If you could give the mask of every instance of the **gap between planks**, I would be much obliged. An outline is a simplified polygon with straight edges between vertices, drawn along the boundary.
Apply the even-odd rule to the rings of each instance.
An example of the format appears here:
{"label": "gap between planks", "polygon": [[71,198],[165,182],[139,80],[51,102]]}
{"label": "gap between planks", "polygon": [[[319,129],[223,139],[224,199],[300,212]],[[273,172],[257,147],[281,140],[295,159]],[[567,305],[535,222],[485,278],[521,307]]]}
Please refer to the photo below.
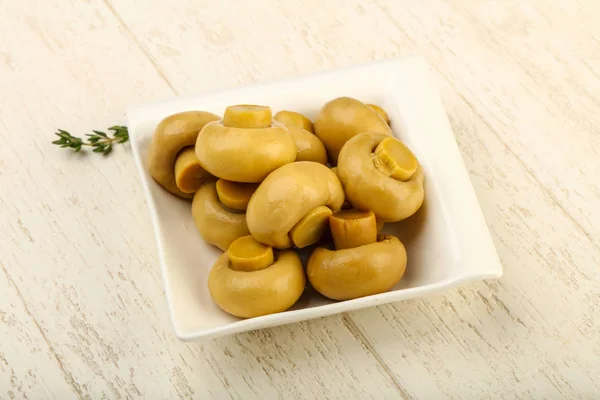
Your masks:
{"label": "gap between planks", "polygon": [[121,17],[116,11],[112,5],[108,0],[103,0],[103,2],[107,8],[117,21],[124,29],[144,55],[146,58],[152,65],[160,77],[167,85],[176,96],[180,94],[177,91],[173,86],[164,73],[158,66],[155,61],[141,44],[137,37],[133,33],[128,26]]}
{"label": "gap between planks", "polygon": [[37,320],[35,318],[30,311],[24,298],[20,290],[14,281],[3,263],[0,263],[0,267],[7,278],[8,283],[13,286],[17,294],[17,296],[21,302],[25,311],[36,327],[47,346],[63,375],[66,381],[80,400],[84,400],[84,396],[72,375],[64,367],[54,348],[48,339]]}

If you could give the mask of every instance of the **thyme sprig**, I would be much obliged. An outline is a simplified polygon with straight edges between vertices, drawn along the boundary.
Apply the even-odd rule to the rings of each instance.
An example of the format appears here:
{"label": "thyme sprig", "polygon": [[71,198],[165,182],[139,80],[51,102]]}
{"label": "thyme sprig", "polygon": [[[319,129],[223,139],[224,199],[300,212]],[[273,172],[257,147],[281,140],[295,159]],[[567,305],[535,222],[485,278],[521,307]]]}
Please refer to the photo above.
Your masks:
{"label": "thyme sprig", "polygon": [[62,148],[68,148],[73,150],[76,152],[80,152],[83,146],[91,147],[93,152],[102,154],[105,156],[111,153],[114,143],[122,144],[129,141],[129,134],[126,126],[113,126],[107,129],[112,132],[112,137],[108,134],[101,131],[93,130],[93,134],[86,134],[87,140],[72,135],[64,130],[60,129],[54,134],[60,138],[52,142],[53,144],[58,145]]}

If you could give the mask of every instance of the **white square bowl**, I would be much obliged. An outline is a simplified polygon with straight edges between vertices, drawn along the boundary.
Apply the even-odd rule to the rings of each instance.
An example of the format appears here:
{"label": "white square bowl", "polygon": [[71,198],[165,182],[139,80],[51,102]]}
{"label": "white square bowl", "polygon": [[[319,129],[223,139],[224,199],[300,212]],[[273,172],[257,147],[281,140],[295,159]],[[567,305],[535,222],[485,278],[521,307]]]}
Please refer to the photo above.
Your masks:
{"label": "white square bowl", "polygon": [[[215,337],[310,319],[440,292],[470,281],[502,277],[502,268],[453,135],[432,75],[426,62],[420,56],[375,62],[302,76],[288,80],[254,84],[151,104],[133,107],[127,110],[128,125],[135,157],[151,213],[172,323],[177,336],[183,340]],[[408,145],[415,153],[425,170],[425,204],[414,216],[400,223],[387,225],[384,230],[399,237],[407,247],[408,261],[406,275],[394,289],[385,293],[342,302],[329,301],[309,288],[294,307],[286,312],[248,319],[239,319],[223,312],[212,301],[207,288],[208,272],[221,252],[202,240],[193,223],[190,202],[178,198],[163,190],[148,173],[147,154],[154,128],[161,119],[171,114],[187,110],[205,110],[221,115],[226,106],[234,104],[262,104],[271,106],[274,112],[283,109],[295,110],[313,119],[324,102],[340,96],[349,96],[382,106],[389,114],[394,134]]]}

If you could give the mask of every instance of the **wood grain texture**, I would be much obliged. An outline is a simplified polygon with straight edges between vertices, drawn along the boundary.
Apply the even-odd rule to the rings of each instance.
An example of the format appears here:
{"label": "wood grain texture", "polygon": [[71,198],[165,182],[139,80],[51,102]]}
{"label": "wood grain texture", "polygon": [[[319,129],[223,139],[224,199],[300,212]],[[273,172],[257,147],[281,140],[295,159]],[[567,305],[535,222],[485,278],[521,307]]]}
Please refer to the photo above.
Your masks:
{"label": "wood grain texture", "polygon": [[[54,128],[62,127],[78,133],[120,122],[124,106],[147,99],[174,95],[172,90],[129,33],[103,2],[45,2],[31,9],[12,3],[4,5],[0,30],[1,43],[0,86],[5,99],[0,108],[0,175],[2,220],[9,227],[0,232],[3,296],[0,308],[3,337],[0,346],[3,368],[0,397],[109,398],[237,398],[284,397],[291,392],[295,398],[346,398],[354,394],[366,398],[397,398],[399,389],[371,351],[346,327],[341,316],[287,327],[245,334],[206,344],[181,344],[171,332],[148,212],[129,148],[118,148],[108,160],[92,154],[75,155],[50,145]],[[40,375],[48,368],[46,379],[31,377]]]}
{"label": "wood grain texture", "polygon": [[[600,185],[600,129],[600,3],[591,1],[394,1],[298,2],[272,1],[260,12],[255,3],[200,1],[54,1],[27,7],[24,2],[0,1],[0,164],[0,213],[9,228],[0,231],[0,334],[0,397],[159,398],[562,398],[595,398],[600,391],[600,325],[595,318],[600,310]],[[198,344],[179,344],[171,334],[148,214],[129,148],[119,149],[108,159],[68,154],[48,145],[53,128],[73,129],[74,133],[114,124],[128,104],[303,73],[405,54],[422,54],[437,72],[438,84],[460,148],[505,269],[501,281],[472,284],[440,296],[404,302]]]}

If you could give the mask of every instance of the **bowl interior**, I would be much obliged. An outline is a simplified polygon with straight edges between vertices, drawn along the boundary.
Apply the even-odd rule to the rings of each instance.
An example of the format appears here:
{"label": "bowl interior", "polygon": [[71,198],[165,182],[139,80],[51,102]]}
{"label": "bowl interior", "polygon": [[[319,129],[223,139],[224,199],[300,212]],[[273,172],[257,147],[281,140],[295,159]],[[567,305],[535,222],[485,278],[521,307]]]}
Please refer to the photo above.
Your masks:
{"label": "bowl interior", "polygon": [[[348,96],[383,107],[389,114],[394,134],[408,145],[418,158],[425,171],[426,202],[415,215],[400,223],[386,224],[384,231],[398,236],[407,248],[408,259],[407,272],[392,293],[416,293],[414,289],[439,286],[447,282],[499,274],[499,265],[477,266],[482,259],[466,255],[468,236],[487,231],[471,188],[436,92],[431,93],[429,78],[424,69],[425,64],[410,59],[361,68],[354,68],[306,76],[287,81],[248,86],[139,107],[128,112],[132,141],[153,218],[173,324],[178,334],[184,337],[222,328],[243,321],[220,310],[211,300],[207,287],[207,277],[213,263],[221,253],[219,249],[205,243],[197,232],[191,216],[191,203],[171,195],[154,182],[147,171],[147,154],[154,128],[161,119],[171,113],[194,109],[210,111],[222,116],[225,107],[232,104],[262,104],[271,106],[274,112],[285,109],[301,112],[313,120],[324,103],[338,96]],[[301,319],[344,311],[339,302],[332,302],[308,288],[296,305],[278,317],[288,314],[281,321]],[[457,154],[440,162],[440,144],[431,143],[439,130],[444,130],[441,141],[454,145],[444,151]],[[459,214],[468,212],[469,201],[476,214],[465,218],[475,228],[467,232],[459,224],[466,222]],[[372,303],[366,298],[341,303],[357,304],[353,308],[376,304],[381,295],[375,295]],[[463,181],[447,177],[454,169],[463,175]],[[265,326],[277,323],[272,315],[255,319],[265,319]],[[404,297],[386,295],[386,301]],[[262,324],[247,324],[248,329]],[[466,196],[467,207],[460,201]],[[448,198],[451,191],[457,199]]]}

